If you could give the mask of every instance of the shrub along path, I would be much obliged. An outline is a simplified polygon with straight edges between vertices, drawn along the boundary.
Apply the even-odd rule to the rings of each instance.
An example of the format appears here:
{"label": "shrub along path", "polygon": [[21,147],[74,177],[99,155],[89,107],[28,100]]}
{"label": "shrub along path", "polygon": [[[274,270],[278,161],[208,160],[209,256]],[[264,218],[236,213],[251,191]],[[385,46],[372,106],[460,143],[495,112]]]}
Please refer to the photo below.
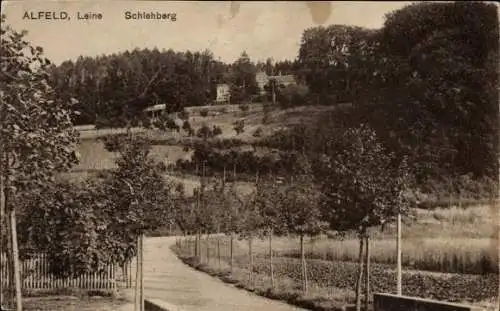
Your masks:
{"label": "shrub along path", "polygon": [[146,239],[144,247],[144,279],[145,297],[160,299],[178,306],[184,311],[252,311],[256,310],[263,311],[294,311],[305,310],[280,302],[261,297],[243,290],[236,288],[206,274],[195,270],[184,264],[173,252],[170,247],[175,244],[175,237],[156,237]]}

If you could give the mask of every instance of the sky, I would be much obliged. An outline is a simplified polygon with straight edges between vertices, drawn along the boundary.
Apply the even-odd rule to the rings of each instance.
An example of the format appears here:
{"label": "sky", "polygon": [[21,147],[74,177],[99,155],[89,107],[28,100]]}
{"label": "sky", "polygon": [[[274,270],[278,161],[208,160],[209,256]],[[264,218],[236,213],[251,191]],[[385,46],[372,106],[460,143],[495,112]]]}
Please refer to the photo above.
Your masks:
{"label": "sky", "polygon": [[[196,51],[211,50],[217,59],[229,63],[235,61],[244,50],[253,61],[263,61],[269,57],[275,60],[293,59],[297,57],[302,33],[305,29],[320,25],[343,24],[374,28],[382,27],[385,14],[403,7],[410,2],[284,2],[279,1],[257,2],[223,1],[204,2],[192,1],[124,1],[115,0],[87,1],[83,0],[75,1],[5,0],[1,2],[2,13],[6,15],[6,21],[13,29],[29,31],[26,38],[34,45],[43,47],[46,57],[56,64],[69,59],[75,60],[79,56],[94,56],[122,52],[136,48],[150,48]],[[128,12],[148,12],[175,13],[177,21],[167,20],[127,20],[124,14]],[[54,12],[58,15],[65,11],[71,20],[39,20],[23,18],[26,14],[38,16],[39,12]],[[102,20],[79,20],[77,15],[83,16],[86,12],[102,13]]]}

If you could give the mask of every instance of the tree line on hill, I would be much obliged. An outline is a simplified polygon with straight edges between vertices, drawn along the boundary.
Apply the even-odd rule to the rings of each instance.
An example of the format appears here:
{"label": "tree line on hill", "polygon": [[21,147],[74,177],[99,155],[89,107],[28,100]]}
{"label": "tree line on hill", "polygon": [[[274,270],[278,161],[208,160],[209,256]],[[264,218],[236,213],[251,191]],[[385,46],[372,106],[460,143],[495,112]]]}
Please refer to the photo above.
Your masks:
{"label": "tree line on hill", "polygon": [[[208,105],[216,99],[217,84],[224,83],[230,84],[232,102],[237,104],[247,101],[259,91],[255,78],[258,68],[263,68],[261,63],[254,64],[245,51],[233,64],[228,64],[216,59],[208,49],[202,52],[177,52],[172,50],[162,51],[155,49],[135,49],[127,52],[93,57],[81,56],[75,61],[69,60],[50,68],[50,84],[62,96],[79,100],[72,108],[79,114],[72,119],[75,124],[95,124],[101,126],[124,126],[130,123],[136,125],[142,114],[144,108],[158,104],[166,104],[166,113],[181,111],[183,107]],[[289,72],[289,61],[267,65]]]}

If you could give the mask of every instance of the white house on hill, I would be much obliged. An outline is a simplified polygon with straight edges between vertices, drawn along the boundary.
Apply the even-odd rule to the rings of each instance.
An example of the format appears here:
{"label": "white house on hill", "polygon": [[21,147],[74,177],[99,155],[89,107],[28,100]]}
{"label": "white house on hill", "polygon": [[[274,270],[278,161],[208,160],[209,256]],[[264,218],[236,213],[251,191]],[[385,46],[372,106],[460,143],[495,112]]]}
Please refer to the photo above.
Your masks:
{"label": "white house on hill", "polygon": [[219,104],[228,104],[230,100],[230,86],[227,84],[218,84],[217,87],[216,103]]}
{"label": "white house on hill", "polygon": [[268,75],[263,71],[261,71],[256,74],[256,81],[259,87],[261,95],[266,93],[265,88],[265,87],[269,82],[271,79],[275,79],[278,85],[282,85],[287,86],[296,84],[295,76],[291,75],[281,75],[281,73],[278,75]]}

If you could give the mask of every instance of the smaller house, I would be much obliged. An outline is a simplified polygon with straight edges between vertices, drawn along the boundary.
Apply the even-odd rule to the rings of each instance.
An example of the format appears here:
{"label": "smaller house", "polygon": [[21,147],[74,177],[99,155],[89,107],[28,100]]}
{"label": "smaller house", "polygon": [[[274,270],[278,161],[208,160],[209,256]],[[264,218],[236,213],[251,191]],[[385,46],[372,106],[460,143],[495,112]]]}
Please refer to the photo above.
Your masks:
{"label": "smaller house", "polygon": [[216,99],[216,103],[219,104],[228,104],[230,101],[230,86],[227,84],[218,84],[217,87],[216,91],[217,91]]}
{"label": "smaller house", "polygon": [[296,83],[295,77],[292,75],[278,75],[276,76],[270,76],[269,79],[275,79],[278,85],[282,85],[286,87],[287,86],[291,85],[295,85]]}
{"label": "smaller house", "polygon": [[256,81],[258,85],[260,92],[261,96],[262,95],[266,93],[265,88],[269,81],[269,76],[263,71],[259,71],[256,75]]}
{"label": "smaller house", "polygon": [[158,104],[147,108],[143,110],[147,117],[152,121],[156,121],[158,118],[166,108],[166,105],[164,104]]}
{"label": "smaller house", "polygon": [[256,81],[260,90],[260,94],[262,95],[266,93],[265,87],[269,82],[272,79],[276,80],[278,86],[279,85],[287,86],[292,85],[296,85],[297,83],[294,75],[283,75],[280,73],[277,75],[268,75],[263,71],[261,71],[256,74]]}

